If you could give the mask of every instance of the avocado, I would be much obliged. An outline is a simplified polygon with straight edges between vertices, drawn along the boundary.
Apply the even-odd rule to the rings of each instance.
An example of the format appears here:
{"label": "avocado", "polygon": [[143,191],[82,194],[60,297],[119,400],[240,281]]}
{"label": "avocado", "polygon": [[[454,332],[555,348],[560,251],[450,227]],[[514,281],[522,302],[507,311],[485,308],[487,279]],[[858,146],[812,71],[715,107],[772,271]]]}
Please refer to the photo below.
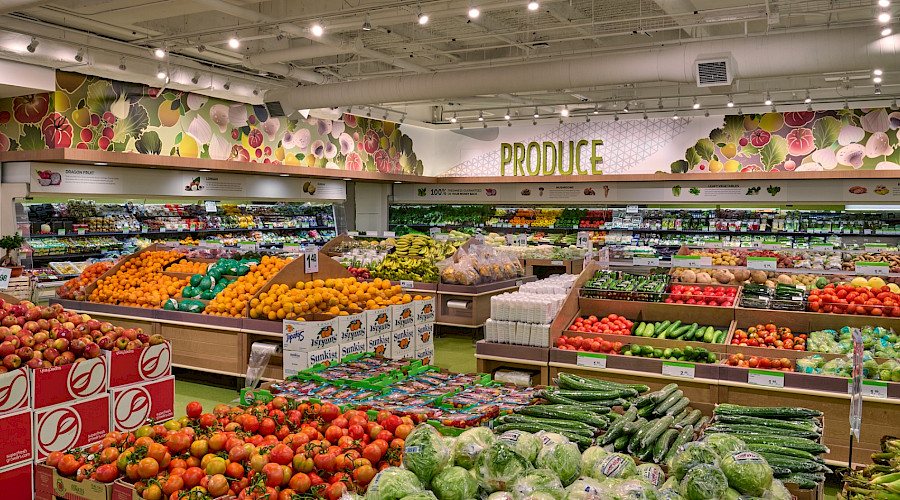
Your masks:
{"label": "avocado", "polygon": [[203,277],[204,276],[200,274],[196,274],[190,277],[190,285],[194,287],[198,286]]}

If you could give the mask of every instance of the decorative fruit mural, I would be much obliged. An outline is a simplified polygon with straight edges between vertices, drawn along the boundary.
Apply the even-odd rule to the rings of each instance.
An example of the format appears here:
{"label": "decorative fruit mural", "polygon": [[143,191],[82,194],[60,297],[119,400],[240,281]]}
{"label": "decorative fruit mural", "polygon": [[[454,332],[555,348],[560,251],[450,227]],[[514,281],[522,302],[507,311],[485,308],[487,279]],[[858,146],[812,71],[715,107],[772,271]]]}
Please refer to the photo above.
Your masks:
{"label": "decorative fruit mural", "polygon": [[239,103],[168,89],[161,89],[67,72],[57,72],[57,92],[0,99],[0,151],[72,148],[302,166],[311,167],[421,175],[424,167],[414,152],[412,139],[401,132],[399,124],[349,115],[335,121],[315,118],[295,121],[270,116],[264,106]]}
{"label": "decorative fruit mural", "polygon": [[724,124],[686,150],[685,157],[672,163],[670,167],[671,173],[794,171],[852,170],[857,169],[900,170],[900,111],[882,108],[817,112],[766,113],[761,115],[724,116]]}

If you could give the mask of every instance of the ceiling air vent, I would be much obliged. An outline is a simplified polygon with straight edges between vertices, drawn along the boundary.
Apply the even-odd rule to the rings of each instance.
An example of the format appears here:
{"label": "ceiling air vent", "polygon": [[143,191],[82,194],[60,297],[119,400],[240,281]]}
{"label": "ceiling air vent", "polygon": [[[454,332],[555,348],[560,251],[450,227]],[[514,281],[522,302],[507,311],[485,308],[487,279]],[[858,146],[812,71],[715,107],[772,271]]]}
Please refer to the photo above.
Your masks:
{"label": "ceiling air vent", "polygon": [[730,58],[716,58],[718,59],[705,60],[696,62],[696,77],[698,87],[704,87],[730,85],[733,78]]}
{"label": "ceiling air vent", "polygon": [[273,117],[285,117],[284,109],[279,101],[273,101],[271,102],[265,102],[264,104],[267,110],[269,115]]}

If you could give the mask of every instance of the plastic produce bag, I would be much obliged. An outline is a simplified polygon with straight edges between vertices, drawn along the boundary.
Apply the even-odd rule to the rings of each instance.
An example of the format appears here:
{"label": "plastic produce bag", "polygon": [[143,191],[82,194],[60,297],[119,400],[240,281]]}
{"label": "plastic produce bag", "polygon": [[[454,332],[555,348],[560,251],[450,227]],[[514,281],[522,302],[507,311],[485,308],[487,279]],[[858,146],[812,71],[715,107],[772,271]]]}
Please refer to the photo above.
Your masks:
{"label": "plastic produce bag", "polygon": [[538,455],[535,465],[540,468],[545,468],[553,471],[565,487],[573,483],[581,473],[581,454],[576,444],[572,443],[560,443],[543,447]]}
{"label": "plastic produce bag", "polygon": [[728,488],[728,482],[722,470],[717,466],[704,463],[701,463],[689,469],[683,477],[681,481],[681,492],[683,497],[687,500],[719,500]]}
{"label": "plastic produce bag", "polygon": [[390,467],[380,472],[376,475],[368,486],[366,497],[367,500],[400,500],[407,496],[423,491],[422,483],[414,473],[406,469],[395,467]]}
{"label": "plastic produce bag", "polygon": [[514,480],[532,468],[530,462],[502,441],[496,441],[481,453],[476,463],[475,470],[476,478],[481,488],[487,492],[491,492],[499,490],[506,490]]}
{"label": "plastic produce bag", "polygon": [[582,474],[585,474],[592,470],[597,463],[609,454],[603,447],[597,446],[591,446],[582,453]]}
{"label": "plastic produce bag", "polygon": [[471,469],[476,463],[478,457],[484,449],[494,442],[496,438],[491,430],[485,427],[474,427],[463,432],[456,438],[452,451],[454,464],[467,469]]}
{"label": "plastic produce bag", "polygon": [[535,435],[524,431],[516,430],[512,430],[503,433],[499,438],[500,441],[506,444],[530,463],[535,461],[542,446],[542,442],[540,438]]}
{"label": "plastic produce bag", "polygon": [[602,487],[602,483],[594,478],[586,477],[580,477],[567,488],[567,493],[566,500],[599,500]]}
{"label": "plastic produce bag", "polygon": [[431,488],[438,500],[467,500],[475,497],[478,489],[477,483],[474,477],[465,468],[454,466],[445,469],[440,472],[432,479]]}
{"label": "plastic produce bag", "polygon": [[711,465],[718,467],[720,462],[720,458],[711,447],[704,443],[698,442],[689,442],[682,447],[673,458],[669,466],[669,475],[674,476],[677,481],[681,481],[688,471],[702,464]]}
{"label": "plastic produce bag", "polygon": [[510,487],[510,491],[517,500],[520,500],[531,497],[535,492],[545,493],[551,495],[558,500],[563,500],[566,496],[566,491],[555,472],[549,469],[534,469],[527,472],[515,480]]}
{"label": "plastic produce bag", "polygon": [[427,424],[420,424],[410,433],[405,442],[402,462],[404,467],[412,471],[424,485],[429,485],[433,477],[447,466],[451,459],[451,454],[439,432],[433,427]]}

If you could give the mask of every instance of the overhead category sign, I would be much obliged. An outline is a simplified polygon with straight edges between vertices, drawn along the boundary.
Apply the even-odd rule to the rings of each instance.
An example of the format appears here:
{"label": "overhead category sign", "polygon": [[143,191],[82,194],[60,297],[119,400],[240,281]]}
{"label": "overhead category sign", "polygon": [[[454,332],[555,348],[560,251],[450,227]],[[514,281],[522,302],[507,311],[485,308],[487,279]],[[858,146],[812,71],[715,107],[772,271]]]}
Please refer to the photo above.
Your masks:
{"label": "overhead category sign", "polygon": [[[583,175],[599,175],[603,173],[600,167],[603,160],[598,151],[599,146],[603,146],[603,140],[596,139],[590,140],[577,140],[549,142],[528,142],[500,143],[501,175],[526,176]],[[590,160],[582,167],[582,157]]]}

